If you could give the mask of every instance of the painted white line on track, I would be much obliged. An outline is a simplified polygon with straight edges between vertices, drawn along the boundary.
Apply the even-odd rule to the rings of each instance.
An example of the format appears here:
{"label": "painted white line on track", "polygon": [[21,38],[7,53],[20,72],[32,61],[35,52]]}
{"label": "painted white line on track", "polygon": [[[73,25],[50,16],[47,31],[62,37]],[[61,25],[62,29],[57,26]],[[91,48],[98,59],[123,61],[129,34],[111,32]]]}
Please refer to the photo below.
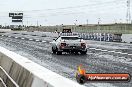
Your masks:
{"label": "painted white line on track", "polygon": [[132,54],[127,54],[130,56],[132,56]]}
{"label": "painted white line on track", "polygon": [[24,39],[26,38],[22,38],[20,39]]}
{"label": "painted white line on track", "polygon": [[43,41],[41,42],[45,42],[47,41]]}
{"label": "painted white line on track", "polygon": [[126,55],[129,53],[122,53],[120,54]]}
{"label": "painted white line on track", "polygon": [[29,39],[31,41],[34,39]]}
{"label": "painted white line on track", "polygon": [[7,36],[10,37],[12,36]]}
{"label": "painted white line on track", "polygon": [[115,52],[113,53],[121,54],[123,52]]}
{"label": "painted white line on track", "polygon": [[[126,55],[132,56],[132,54],[125,53],[112,51],[105,50],[93,48],[87,48],[89,49],[99,51],[99,50],[105,52],[114,53]],[[51,42],[50,41],[50,43],[51,43]]]}
{"label": "painted white line on track", "polygon": [[[106,83],[102,83],[104,84],[100,83],[89,83],[95,87],[118,87],[113,85],[114,84]],[[89,87],[91,86],[86,86]]]}
{"label": "painted white line on track", "polygon": [[100,51],[106,52],[109,50],[102,50]]}
{"label": "painted white line on track", "polygon": [[97,48],[90,48],[88,48],[92,50],[93,49],[93,50]]}
{"label": "painted white line on track", "polygon": [[116,51],[109,51],[107,52],[113,53]]}
{"label": "painted white line on track", "polygon": [[35,40],[37,42],[41,40]]}
{"label": "painted white line on track", "polygon": [[17,38],[19,37],[14,37]]}
{"label": "painted white line on track", "polygon": [[4,36],[3,34],[2,36]]}
{"label": "painted white line on track", "polygon": [[94,49],[97,51],[101,51],[103,49]]}

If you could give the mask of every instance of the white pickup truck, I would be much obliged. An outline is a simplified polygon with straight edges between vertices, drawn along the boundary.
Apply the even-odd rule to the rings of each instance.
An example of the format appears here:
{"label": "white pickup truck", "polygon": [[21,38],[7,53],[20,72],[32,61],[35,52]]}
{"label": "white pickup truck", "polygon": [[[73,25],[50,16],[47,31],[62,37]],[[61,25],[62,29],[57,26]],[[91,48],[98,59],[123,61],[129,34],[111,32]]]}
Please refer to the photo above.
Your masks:
{"label": "white pickup truck", "polygon": [[87,52],[87,46],[85,41],[77,36],[59,36],[56,40],[55,38],[51,44],[52,44],[52,51],[53,53],[59,55],[63,53],[61,52],[73,52],[77,53],[80,52],[82,54],[86,54]]}

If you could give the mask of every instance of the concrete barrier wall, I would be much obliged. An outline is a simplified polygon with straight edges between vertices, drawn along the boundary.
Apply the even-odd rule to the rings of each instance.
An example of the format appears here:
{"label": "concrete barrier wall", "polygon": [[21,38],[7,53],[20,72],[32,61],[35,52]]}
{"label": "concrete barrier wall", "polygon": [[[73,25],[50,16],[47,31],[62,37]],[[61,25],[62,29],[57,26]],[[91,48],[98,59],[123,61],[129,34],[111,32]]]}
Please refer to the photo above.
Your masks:
{"label": "concrete barrier wall", "polygon": [[40,31],[49,32],[53,32],[57,30],[58,32],[62,32],[62,29],[67,28],[73,29],[71,30],[74,32],[80,32],[85,33],[83,32],[87,33],[85,32],[90,33],[119,33],[128,34],[132,34],[132,24],[124,24],[120,23],[122,24],[101,24],[99,25],[95,24],[83,25],[79,26],[81,25],[65,25],[61,26],[63,25],[57,26],[43,26],[36,28],[32,28],[32,27],[24,29],[24,30],[31,31]]}
{"label": "concrete barrier wall", "polygon": [[[20,87],[85,87],[81,85],[80,85],[77,83],[61,76],[41,66],[31,61],[26,58],[19,55],[6,49],[2,47],[0,47],[0,66],[2,66],[2,67],[16,83]],[[7,87],[15,87],[14,85],[8,77],[6,76],[5,75],[2,71],[1,69],[0,72],[0,78],[2,78],[5,83],[6,83]],[[1,86],[1,81],[0,84]]]}

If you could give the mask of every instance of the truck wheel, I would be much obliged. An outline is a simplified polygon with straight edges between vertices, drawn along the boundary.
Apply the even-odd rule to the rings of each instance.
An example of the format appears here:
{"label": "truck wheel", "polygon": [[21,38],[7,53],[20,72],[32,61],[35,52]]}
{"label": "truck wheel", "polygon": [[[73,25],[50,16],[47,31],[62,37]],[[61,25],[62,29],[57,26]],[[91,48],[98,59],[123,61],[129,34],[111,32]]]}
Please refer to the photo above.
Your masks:
{"label": "truck wheel", "polygon": [[75,51],[75,54],[78,54],[78,51]]}
{"label": "truck wheel", "polygon": [[61,55],[62,53],[60,50],[59,52],[57,48],[56,47],[57,52],[56,50],[57,54],[57,55]]}
{"label": "truck wheel", "polygon": [[61,55],[63,53],[61,51],[57,51],[57,55]]}
{"label": "truck wheel", "polygon": [[82,51],[79,53],[84,54],[88,53],[86,52],[88,51]]}
{"label": "truck wheel", "polygon": [[52,47],[52,50],[53,54],[56,54],[56,50]]}

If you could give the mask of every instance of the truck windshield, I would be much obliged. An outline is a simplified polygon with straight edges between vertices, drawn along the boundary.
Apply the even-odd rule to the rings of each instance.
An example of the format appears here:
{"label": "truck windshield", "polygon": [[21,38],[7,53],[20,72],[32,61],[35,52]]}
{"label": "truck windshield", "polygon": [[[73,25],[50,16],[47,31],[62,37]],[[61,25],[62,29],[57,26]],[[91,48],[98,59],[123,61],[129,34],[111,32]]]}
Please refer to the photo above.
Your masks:
{"label": "truck windshield", "polygon": [[62,39],[67,40],[78,40],[80,38],[76,37],[61,37]]}

